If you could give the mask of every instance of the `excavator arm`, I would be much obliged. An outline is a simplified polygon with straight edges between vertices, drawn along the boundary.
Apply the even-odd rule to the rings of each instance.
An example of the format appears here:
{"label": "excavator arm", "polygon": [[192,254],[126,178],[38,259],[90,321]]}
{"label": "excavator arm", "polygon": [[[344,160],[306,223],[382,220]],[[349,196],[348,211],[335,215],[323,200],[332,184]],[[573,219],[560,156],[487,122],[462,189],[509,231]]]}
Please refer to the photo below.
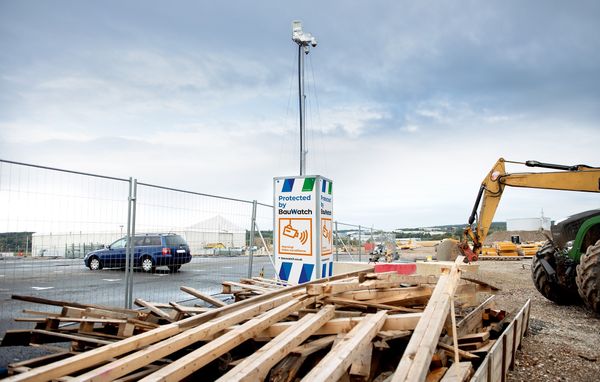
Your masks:
{"label": "excavator arm", "polygon": [[[600,192],[600,168],[583,165],[568,166],[544,163],[535,161],[513,162],[500,158],[482,182],[472,211],[468,220],[468,224],[463,233],[463,239],[459,245],[459,249],[465,256],[466,261],[473,261],[477,260],[503,193],[505,186],[543,189],[562,190],[586,192]],[[559,171],[530,173],[505,173],[505,163],[514,163],[523,164],[528,167],[553,169]],[[472,249],[468,243],[469,239],[473,244]]]}

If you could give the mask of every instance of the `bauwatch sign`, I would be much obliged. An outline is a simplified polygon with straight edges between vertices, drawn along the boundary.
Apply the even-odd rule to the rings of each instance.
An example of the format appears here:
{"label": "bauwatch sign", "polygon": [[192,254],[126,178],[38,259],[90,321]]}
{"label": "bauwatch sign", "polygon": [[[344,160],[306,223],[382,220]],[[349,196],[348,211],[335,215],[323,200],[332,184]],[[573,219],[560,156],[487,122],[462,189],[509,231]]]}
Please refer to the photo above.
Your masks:
{"label": "bauwatch sign", "polygon": [[331,276],[333,272],[333,258],[332,254],[333,242],[332,222],[333,210],[332,181],[321,176],[297,176],[293,177],[274,177],[274,249],[276,266],[279,278],[295,284],[299,284],[324,277]]}

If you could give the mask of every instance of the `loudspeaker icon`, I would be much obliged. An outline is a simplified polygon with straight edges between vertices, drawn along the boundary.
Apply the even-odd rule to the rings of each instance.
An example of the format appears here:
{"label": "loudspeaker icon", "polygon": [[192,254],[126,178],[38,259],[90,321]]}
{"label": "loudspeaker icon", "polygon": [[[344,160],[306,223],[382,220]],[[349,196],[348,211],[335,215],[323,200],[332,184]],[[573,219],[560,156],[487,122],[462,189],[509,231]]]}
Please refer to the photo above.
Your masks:
{"label": "loudspeaker icon", "polygon": [[300,233],[300,237],[299,238],[300,242],[304,245],[306,242],[308,238],[308,232],[306,231],[304,231]]}

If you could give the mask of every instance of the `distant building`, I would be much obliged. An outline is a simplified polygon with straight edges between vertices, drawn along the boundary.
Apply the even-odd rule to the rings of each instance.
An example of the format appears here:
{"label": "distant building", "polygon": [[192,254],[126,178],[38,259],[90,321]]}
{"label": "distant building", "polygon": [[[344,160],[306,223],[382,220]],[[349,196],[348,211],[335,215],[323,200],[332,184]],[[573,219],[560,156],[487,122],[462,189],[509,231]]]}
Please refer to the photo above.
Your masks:
{"label": "distant building", "polygon": [[[33,233],[32,238],[32,256],[49,257],[83,258],[86,253],[110,244],[123,236],[122,232],[82,232],[70,233]],[[209,219],[179,230],[167,230],[163,233],[175,233],[184,237],[188,243],[193,255],[210,254],[214,252],[213,248],[238,248],[246,246],[246,229],[238,226],[221,216],[217,215]],[[136,232],[137,235],[142,235],[147,232]]]}
{"label": "distant building", "polygon": [[527,218],[519,218],[507,219],[507,231],[536,231],[541,229],[549,231],[551,226],[551,219],[547,217],[541,216],[543,217]]}

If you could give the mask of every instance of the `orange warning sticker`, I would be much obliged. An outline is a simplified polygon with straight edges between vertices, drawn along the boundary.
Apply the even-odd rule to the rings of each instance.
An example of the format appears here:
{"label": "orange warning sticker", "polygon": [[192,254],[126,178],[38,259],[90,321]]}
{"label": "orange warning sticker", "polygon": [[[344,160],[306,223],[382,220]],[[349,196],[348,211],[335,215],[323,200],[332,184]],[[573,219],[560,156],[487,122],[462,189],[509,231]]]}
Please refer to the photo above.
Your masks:
{"label": "orange warning sticker", "polygon": [[321,255],[328,255],[332,253],[333,241],[332,222],[332,218],[322,218],[321,225]]}
{"label": "orange warning sticker", "polygon": [[283,254],[290,254],[308,256],[312,256],[312,218],[279,218],[278,223],[279,240],[278,243],[278,253]]}

